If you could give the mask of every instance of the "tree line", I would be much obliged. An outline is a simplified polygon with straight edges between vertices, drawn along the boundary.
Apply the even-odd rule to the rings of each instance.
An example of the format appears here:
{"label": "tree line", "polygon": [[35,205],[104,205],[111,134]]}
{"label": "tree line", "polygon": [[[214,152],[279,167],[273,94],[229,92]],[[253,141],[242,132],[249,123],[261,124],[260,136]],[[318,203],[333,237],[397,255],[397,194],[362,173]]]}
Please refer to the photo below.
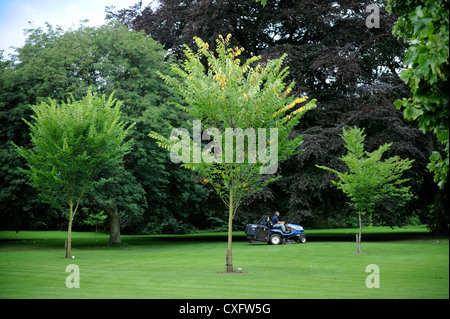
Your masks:
{"label": "tree line", "polygon": [[393,104],[399,98],[411,96],[411,91],[398,74],[408,45],[391,34],[398,17],[380,8],[380,28],[368,29],[365,24],[367,3],[349,1],[319,4],[314,1],[268,1],[265,6],[253,1],[189,1],[165,0],[155,9],[138,4],[127,9],[109,8],[110,20],[102,26],[93,28],[81,25],[77,30],[64,30],[47,25],[47,29],[30,29],[25,43],[10,60],[0,59],[0,76],[1,159],[0,168],[1,180],[0,201],[1,229],[38,229],[66,227],[65,213],[52,209],[41,201],[20,170],[25,165],[10,142],[23,146],[29,145],[29,131],[22,118],[29,120],[32,113],[30,106],[51,98],[64,101],[71,95],[80,100],[91,86],[99,93],[112,94],[123,102],[122,113],[126,121],[136,124],[130,132],[135,144],[124,159],[124,168],[116,172],[114,181],[101,180],[85,201],[75,228],[86,229],[81,219],[102,209],[110,216],[118,216],[123,233],[180,233],[197,229],[226,230],[226,210],[208,188],[194,178],[190,172],[171,163],[168,155],[146,136],[152,131],[169,135],[169,126],[182,127],[186,121],[172,104],[183,102],[158,76],[156,72],[169,73],[168,64],[183,59],[182,44],[192,45],[194,36],[201,38],[212,47],[219,35],[232,34],[232,45],[243,46],[245,58],[261,54],[262,60],[275,59],[287,53],[284,63],[290,71],[287,81],[295,81],[294,94],[301,96],[305,93],[317,100],[317,108],[307,113],[294,130],[303,136],[303,151],[281,162],[279,168],[283,177],[258,192],[243,205],[234,223],[236,229],[264,214],[278,210],[289,220],[302,224],[306,228],[323,228],[358,226],[358,221],[346,203],[348,199],[333,185],[331,172],[318,169],[316,165],[346,170],[341,158],[345,151],[340,135],[344,127],[357,126],[365,130],[367,151],[373,151],[383,144],[393,143],[386,154],[415,160],[406,174],[414,197],[404,206],[395,199],[376,203],[371,221],[377,225],[398,226],[413,222],[427,223],[436,228],[448,228],[448,211],[447,196],[437,186],[427,168],[431,153],[440,147],[435,134],[420,131],[414,123],[407,120]]}

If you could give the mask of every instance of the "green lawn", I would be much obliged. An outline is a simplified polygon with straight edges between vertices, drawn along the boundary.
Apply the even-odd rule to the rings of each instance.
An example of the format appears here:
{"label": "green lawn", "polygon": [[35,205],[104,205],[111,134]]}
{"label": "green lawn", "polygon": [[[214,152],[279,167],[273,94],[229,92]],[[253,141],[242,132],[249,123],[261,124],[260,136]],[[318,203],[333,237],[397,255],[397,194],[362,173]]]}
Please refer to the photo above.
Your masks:
{"label": "green lawn", "polygon": [[[225,268],[226,234],[201,233],[192,235],[174,236],[122,236],[122,245],[115,247],[108,245],[108,235],[91,233],[73,233],[73,253],[75,259],[64,259],[64,240],[67,232],[0,232],[0,298],[187,298],[191,299],[200,298],[216,299],[235,298],[269,299],[274,298],[396,298],[449,298],[449,252],[448,239],[432,238],[423,227],[410,228],[392,231],[388,228],[368,228],[363,231],[363,249],[367,255],[355,255],[356,246],[353,239],[356,230],[343,230],[309,231],[307,244],[271,246],[266,244],[250,244],[242,240],[243,232],[237,232],[234,236],[233,255],[235,269],[242,267],[242,274],[229,274],[221,273]],[[70,264],[78,265],[80,272],[80,288],[66,288],[66,266]],[[380,270],[380,288],[366,288],[366,267],[370,264],[376,264]],[[340,240],[329,240],[334,237]]]}

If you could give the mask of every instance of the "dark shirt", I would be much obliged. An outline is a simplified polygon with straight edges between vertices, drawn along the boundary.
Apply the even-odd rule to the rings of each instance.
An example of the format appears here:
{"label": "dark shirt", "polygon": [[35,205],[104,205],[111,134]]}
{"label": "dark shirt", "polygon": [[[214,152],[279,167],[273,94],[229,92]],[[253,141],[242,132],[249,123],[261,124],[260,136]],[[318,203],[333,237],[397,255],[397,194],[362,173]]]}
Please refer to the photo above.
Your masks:
{"label": "dark shirt", "polygon": [[278,223],[279,221],[279,219],[277,215],[274,215],[272,219],[272,224],[274,225]]}

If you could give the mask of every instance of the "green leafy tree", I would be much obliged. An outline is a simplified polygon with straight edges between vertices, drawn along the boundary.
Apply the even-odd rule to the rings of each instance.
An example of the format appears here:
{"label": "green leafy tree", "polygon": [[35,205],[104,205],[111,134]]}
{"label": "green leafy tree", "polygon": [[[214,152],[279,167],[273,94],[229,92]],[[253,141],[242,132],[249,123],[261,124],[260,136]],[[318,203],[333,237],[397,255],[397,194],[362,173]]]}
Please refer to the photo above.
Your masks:
{"label": "green leafy tree", "polygon": [[345,147],[348,153],[340,158],[348,167],[348,172],[343,173],[331,168],[325,166],[315,165],[319,168],[331,171],[337,175],[338,181],[332,180],[333,184],[344,192],[351,200],[350,204],[357,212],[359,219],[359,233],[357,240],[358,253],[362,253],[361,246],[361,215],[368,213],[371,215],[374,211],[375,204],[387,198],[396,197],[405,202],[411,198],[410,186],[402,186],[409,179],[401,179],[403,172],[409,169],[413,160],[401,159],[398,156],[382,159],[384,153],[391,147],[392,143],[388,143],[383,145],[373,152],[368,152],[364,150],[364,141],[365,137],[364,130],[354,127],[347,130],[344,128],[341,136],[345,143]]}
{"label": "green leafy tree", "polygon": [[[208,44],[196,37],[197,54],[185,45],[186,60],[182,65],[172,64],[172,70],[176,76],[162,75],[167,84],[174,88],[183,98],[186,105],[178,106],[199,122],[193,122],[193,138],[186,130],[182,130],[168,139],[155,132],[149,134],[162,146],[170,150],[171,154],[180,155],[181,166],[196,172],[198,181],[213,188],[228,209],[228,242],[226,272],[232,272],[232,232],[233,220],[243,200],[263,189],[269,182],[274,181],[278,162],[299,151],[299,147],[302,142],[300,134],[292,139],[290,133],[305,112],[315,107],[315,100],[306,103],[307,97],[299,98],[289,94],[295,83],[286,84],[284,80],[288,73],[286,68],[282,69],[282,63],[286,56],[255,65],[260,57],[254,56],[241,63],[239,57],[243,49],[229,46],[230,34],[224,39],[221,35],[216,42],[216,54],[209,50]],[[206,140],[214,136],[213,141],[200,150],[206,133]],[[196,123],[205,127],[201,140],[195,132],[200,134],[201,128]],[[256,132],[258,132],[258,152],[256,155]]]}
{"label": "green leafy tree", "polygon": [[103,224],[107,218],[108,216],[104,214],[104,211],[100,211],[96,213],[90,213],[84,223],[91,226],[95,226],[95,231],[97,234],[98,230],[98,226]]}
{"label": "green leafy tree", "polygon": [[142,187],[131,172],[121,165],[119,166],[105,168],[100,174],[100,178],[93,184],[93,189],[83,201],[83,207],[91,206],[91,210],[97,210],[99,206],[107,214],[109,227],[110,237],[109,244],[120,244],[121,240],[120,236],[122,228],[136,227],[141,220],[144,213],[145,208],[147,208],[146,195]]}
{"label": "green leafy tree", "polygon": [[392,30],[393,34],[402,39],[409,45],[403,62],[408,67],[401,72],[402,79],[409,84],[413,97],[408,99],[397,100],[394,104],[400,109],[404,109],[404,115],[407,119],[416,121],[420,129],[424,132],[428,129],[432,130],[436,135],[438,140],[442,145],[442,151],[435,150],[430,157],[429,170],[434,173],[434,180],[442,190],[448,180],[449,164],[449,89],[448,81],[449,71],[449,0],[406,1],[390,0],[386,8],[388,12],[399,16],[398,20]]}
{"label": "green leafy tree", "polygon": [[133,125],[128,126],[120,120],[122,103],[114,99],[112,93],[107,99],[105,95],[101,97],[88,91],[87,96],[80,100],[71,99],[66,103],[59,104],[54,100],[32,106],[34,123],[26,121],[31,130],[31,150],[16,146],[17,152],[26,159],[28,168],[24,170],[31,180],[32,185],[36,188],[44,200],[57,209],[68,209],[68,233],[66,259],[71,255],[71,233],[73,220],[83,196],[90,190],[102,171],[106,168],[120,165],[123,157],[130,149],[131,140],[125,141],[128,132]]}
{"label": "green leafy tree", "polygon": [[166,218],[189,224],[188,215],[191,207],[199,206],[207,196],[206,191],[191,178],[190,173],[172,163],[168,164],[168,154],[146,136],[151,129],[166,134],[169,122],[178,126],[177,121],[184,122],[178,116],[176,108],[168,103],[174,99],[174,95],[155,71],[165,72],[170,57],[160,44],[142,32],[133,31],[119,23],[111,21],[98,27],[88,27],[83,24],[76,29],[63,29],[49,25],[43,28],[26,30],[27,38],[24,46],[16,49],[15,54],[11,61],[0,60],[0,162],[0,227],[8,229],[25,229],[38,222],[45,222],[49,228],[54,228],[64,222],[58,213],[40,201],[35,190],[26,183],[26,176],[16,168],[25,166],[25,160],[15,150],[10,141],[27,148],[30,142],[27,125],[21,118],[31,119],[32,111],[29,105],[35,105],[50,98],[65,101],[72,93],[76,100],[85,96],[90,85],[97,93],[109,95],[115,90],[114,97],[123,102],[121,118],[128,122],[136,122],[136,127],[128,133],[134,141],[131,151],[125,156],[123,169],[112,172],[105,171],[100,175],[109,183],[97,183],[96,192],[84,198],[83,207],[104,210],[109,219],[110,242],[120,243],[120,232],[153,231],[152,222]]}

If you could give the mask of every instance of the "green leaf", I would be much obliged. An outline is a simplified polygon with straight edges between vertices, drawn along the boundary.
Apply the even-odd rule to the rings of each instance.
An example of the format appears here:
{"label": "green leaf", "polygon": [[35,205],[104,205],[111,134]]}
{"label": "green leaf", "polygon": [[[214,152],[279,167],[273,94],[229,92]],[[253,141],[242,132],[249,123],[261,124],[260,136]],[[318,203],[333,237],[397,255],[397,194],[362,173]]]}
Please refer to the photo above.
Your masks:
{"label": "green leaf", "polygon": [[421,116],[423,115],[423,110],[415,106],[415,105],[410,104],[405,108],[404,113],[404,114],[406,118],[411,120],[415,120]]}
{"label": "green leaf", "polygon": [[439,152],[434,151],[429,158],[429,159],[431,162],[435,162],[441,159],[441,156]]}

